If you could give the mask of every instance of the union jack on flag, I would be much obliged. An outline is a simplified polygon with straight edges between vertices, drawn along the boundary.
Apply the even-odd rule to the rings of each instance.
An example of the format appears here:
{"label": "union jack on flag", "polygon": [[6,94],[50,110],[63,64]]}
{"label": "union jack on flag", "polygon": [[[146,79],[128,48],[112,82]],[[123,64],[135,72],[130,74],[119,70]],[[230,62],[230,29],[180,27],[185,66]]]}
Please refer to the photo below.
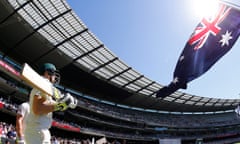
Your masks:
{"label": "union jack on flag", "polygon": [[203,19],[200,23],[196,28],[194,32],[190,38],[188,42],[191,46],[192,45],[196,43],[197,43],[195,47],[194,48],[195,50],[199,49],[203,46],[207,39],[210,34],[214,35],[215,36],[220,32],[221,28],[220,29],[219,25],[229,13],[231,7],[227,7],[226,5],[222,4],[221,3],[219,12],[217,13],[215,17],[211,18],[203,18]]}
{"label": "union jack on flag", "polygon": [[208,18],[203,18],[201,22],[197,26],[187,42],[179,58],[176,66],[174,71],[173,80],[168,86],[164,87],[158,91],[156,97],[164,97],[169,95],[179,89],[182,88],[187,89],[187,83],[197,78],[203,74],[207,71],[223,56],[230,50],[238,38],[240,34],[240,10],[225,3],[220,3],[218,11],[214,17]]}

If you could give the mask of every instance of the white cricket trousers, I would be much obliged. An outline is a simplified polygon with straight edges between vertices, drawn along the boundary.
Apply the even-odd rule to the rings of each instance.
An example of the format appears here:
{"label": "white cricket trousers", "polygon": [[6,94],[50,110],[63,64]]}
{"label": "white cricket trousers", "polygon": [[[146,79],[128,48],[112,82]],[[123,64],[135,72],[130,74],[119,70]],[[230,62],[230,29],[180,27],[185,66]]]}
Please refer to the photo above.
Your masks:
{"label": "white cricket trousers", "polygon": [[51,140],[50,142],[51,137],[50,133],[48,129],[43,129],[45,130],[33,130],[25,131],[25,135],[24,136],[26,143],[27,144],[51,144]]}

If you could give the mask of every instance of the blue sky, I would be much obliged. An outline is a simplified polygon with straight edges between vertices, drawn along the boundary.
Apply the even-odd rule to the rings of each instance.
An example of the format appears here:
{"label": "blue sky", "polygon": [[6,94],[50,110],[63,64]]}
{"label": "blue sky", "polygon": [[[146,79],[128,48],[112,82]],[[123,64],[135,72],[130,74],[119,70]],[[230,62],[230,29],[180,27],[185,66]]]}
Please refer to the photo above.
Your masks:
{"label": "blue sky", "polygon": [[[174,70],[179,56],[191,34],[201,19],[200,13],[195,11],[201,6],[196,2],[205,0],[66,0],[82,21],[86,24],[90,31],[94,33],[105,45],[109,49],[124,62],[137,71],[147,77],[163,85],[168,85],[172,79]],[[190,82],[186,90],[179,90],[183,92],[199,96],[218,98],[240,98],[240,66],[239,62],[240,56],[240,40],[238,40],[230,51],[213,66],[210,70],[200,77]],[[239,0],[227,0],[233,3],[240,5]]]}

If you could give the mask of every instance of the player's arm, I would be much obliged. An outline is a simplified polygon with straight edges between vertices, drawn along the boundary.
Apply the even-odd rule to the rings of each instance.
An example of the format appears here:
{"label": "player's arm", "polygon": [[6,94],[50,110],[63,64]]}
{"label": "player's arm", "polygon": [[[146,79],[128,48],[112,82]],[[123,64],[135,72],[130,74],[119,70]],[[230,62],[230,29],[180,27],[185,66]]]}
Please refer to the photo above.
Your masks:
{"label": "player's arm", "polygon": [[67,109],[68,109],[68,107],[72,108],[72,109],[76,108],[78,100],[73,97],[69,94],[68,93],[62,97],[57,101],[59,102],[54,103],[50,103],[46,102],[46,98],[39,95],[35,95],[33,101],[33,110],[34,114],[40,115],[50,113],[48,112],[59,111],[63,111]]}
{"label": "player's arm", "polygon": [[23,125],[22,127],[23,120],[23,116],[24,115],[18,114],[16,116],[16,130],[18,138],[22,138],[23,136]]}
{"label": "player's arm", "polygon": [[48,114],[46,113],[52,112],[56,109],[54,109],[55,104],[53,103],[48,103],[46,100],[46,98],[40,95],[35,95],[33,99],[33,103],[32,110],[33,108],[33,113],[37,115]]}
{"label": "player's arm", "polygon": [[16,118],[16,134],[17,132],[16,144],[25,144],[24,140],[23,127],[23,123],[24,115],[23,115],[19,113],[17,113]]}

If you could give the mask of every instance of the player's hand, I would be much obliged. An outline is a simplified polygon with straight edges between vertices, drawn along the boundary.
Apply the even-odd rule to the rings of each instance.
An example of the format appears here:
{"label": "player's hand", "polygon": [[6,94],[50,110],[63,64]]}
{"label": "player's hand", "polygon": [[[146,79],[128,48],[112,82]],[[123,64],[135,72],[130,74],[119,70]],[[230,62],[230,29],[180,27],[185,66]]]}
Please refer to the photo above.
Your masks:
{"label": "player's hand", "polygon": [[78,100],[77,102],[77,99],[72,96],[68,93],[66,94],[61,98],[59,100],[57,104],[55,105],[54,110],[57,111],[64,111],[68,109],[68,108],[72,108],[72,109],[76,108]]}
{"label": "player's hand", "polygon": [[68,105],[67,104],[63,102],[64,103],[58,103],[55,105],[54,106],[54,111],[64,111],[68,109]]}
{"label": "player's hand", "polygon": [[69,106],[71,109],[75,109],[77,106],[78,102],[79,101],[68,93],[66,95],[70,96],[71,98],[72,96],[71,100],[71,101],[69,105]]}

